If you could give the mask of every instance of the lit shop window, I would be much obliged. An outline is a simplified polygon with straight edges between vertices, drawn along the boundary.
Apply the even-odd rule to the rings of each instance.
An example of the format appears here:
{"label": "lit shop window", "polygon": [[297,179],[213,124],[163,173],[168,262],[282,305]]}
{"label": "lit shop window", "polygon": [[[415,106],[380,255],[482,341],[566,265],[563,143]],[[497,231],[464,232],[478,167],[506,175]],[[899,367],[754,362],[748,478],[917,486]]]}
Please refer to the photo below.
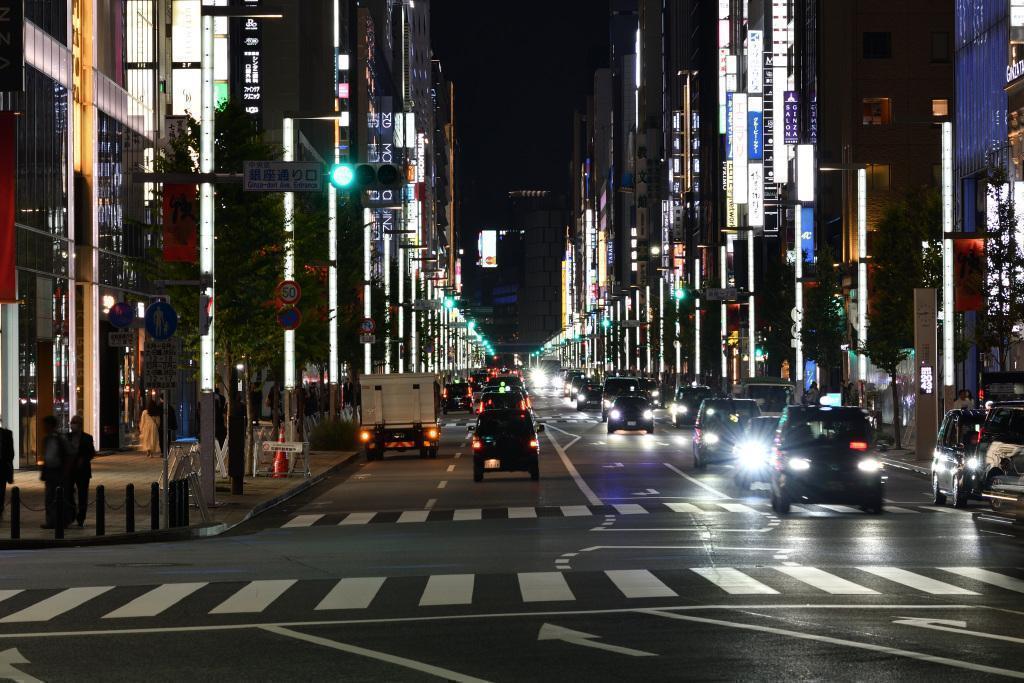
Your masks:
{"label": "lit shop window", "polygon": [[931,99],[931,108],[933,117],[945,117],[949,116],[949,100],[945,98]]}
{"label": "lit shop window", "polygon": [[864,98],[862,108],[863,112],[862,117],[862,122],[864,126],[881,125],[888,125],[892,124],[891,98]]}

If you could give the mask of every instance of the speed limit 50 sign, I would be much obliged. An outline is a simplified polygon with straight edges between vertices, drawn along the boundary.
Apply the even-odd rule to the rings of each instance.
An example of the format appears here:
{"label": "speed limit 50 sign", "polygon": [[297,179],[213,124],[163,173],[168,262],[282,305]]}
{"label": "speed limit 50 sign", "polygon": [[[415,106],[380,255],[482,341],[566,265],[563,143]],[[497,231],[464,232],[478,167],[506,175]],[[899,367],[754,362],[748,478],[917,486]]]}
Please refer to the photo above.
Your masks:
{"label": "speed limit 50 sign", "polygon": [[297,304],[301,298],[301,288],[297,282],[293,280],[285,280],[280,283],[277,288],[277,298],[279,303],[286,306]]}

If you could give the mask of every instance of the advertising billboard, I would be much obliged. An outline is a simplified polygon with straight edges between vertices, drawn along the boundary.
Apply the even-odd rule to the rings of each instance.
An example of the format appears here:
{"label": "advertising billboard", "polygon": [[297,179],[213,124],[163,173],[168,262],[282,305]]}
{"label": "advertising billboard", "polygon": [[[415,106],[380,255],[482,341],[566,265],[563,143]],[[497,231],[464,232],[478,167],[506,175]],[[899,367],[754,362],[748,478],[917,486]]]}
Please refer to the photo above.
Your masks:
{"label": "advertising billboard", "polygon": [[498,233],[494,230],[484,230],[479,233],[478,242],[479,265],[483,268],[495,268],[498,266],[497,259],[497,239]]}

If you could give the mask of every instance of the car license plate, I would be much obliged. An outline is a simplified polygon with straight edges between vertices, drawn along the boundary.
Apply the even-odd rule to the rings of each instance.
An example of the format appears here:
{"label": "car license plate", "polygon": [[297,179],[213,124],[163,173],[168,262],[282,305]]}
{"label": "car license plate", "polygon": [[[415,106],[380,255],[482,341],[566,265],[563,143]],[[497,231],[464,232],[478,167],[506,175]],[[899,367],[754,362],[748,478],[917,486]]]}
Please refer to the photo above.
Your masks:
{"label": "car license plate", "polygon": [[500,469],[500,460],[496,459],[487,459],[484,463],[485,469]]}
{"label": "car license plate", "polygon": [[627,421],[627,426],[635,426],[637,425],[637,421]]}

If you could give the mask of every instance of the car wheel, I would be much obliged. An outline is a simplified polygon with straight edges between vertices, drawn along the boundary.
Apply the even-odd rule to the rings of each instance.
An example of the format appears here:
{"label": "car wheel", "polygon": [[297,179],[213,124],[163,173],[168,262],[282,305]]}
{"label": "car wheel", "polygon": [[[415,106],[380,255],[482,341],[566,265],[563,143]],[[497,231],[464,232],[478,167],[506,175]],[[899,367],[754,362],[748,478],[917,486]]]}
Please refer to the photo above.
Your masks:
{"label": "car wheel", "polygon": [[481,482],[483,479],[483,464],[475,462],[473,468],[473,478],[474,482]]}
{"label": "car wheel", "polygon": [[958,476],[954,475],[952,485],[952,489],[951,493],[953,501],[953,507],[962,509],[966,507],[968,498],[966,489],[964,488],[963,475]]}
{"label": "car wheel", "polygon": [[602,413],[601,420],[602,422],[606,422],[607,420],[607,414],[603,412]]}
{"label": "car wheel", "polygon": [[648,434],[655,434],[655,429],[653,421],[647,431]]}
{"label": "car wheel", "polygon": [[611,435],[615,431],[610,424],[607,427],[607,434]]}
{"label": "car wheel", "polygon": [[430,449],[429,457],[432,459],[436,459],[438,454],[438,447],[434,447]]}
{"label": "car wheel", "polygon": [[869,513],[876,514],[881,514],[884,509],[884,503],[882,495],[879,494],[868,501],[864,506]]}
{"label": "car wheel", "polygon": [[529,471],[530,476],[533,481],[539,481],[539,464],[535,462],[530,466]]}
{"label": "car wheel", "polygon": [[787,495],[784,493],[777,495],[773,492],[771,501],[772,509],[779,514],[789,514],[791,505]]}
{"label": "car wheel", "polygon": [[933,474],[932,479],[932,492],[933,498],[932,503],[935,505],[942,506],[946,504],[946,495],[941,492],[937,474]]}

